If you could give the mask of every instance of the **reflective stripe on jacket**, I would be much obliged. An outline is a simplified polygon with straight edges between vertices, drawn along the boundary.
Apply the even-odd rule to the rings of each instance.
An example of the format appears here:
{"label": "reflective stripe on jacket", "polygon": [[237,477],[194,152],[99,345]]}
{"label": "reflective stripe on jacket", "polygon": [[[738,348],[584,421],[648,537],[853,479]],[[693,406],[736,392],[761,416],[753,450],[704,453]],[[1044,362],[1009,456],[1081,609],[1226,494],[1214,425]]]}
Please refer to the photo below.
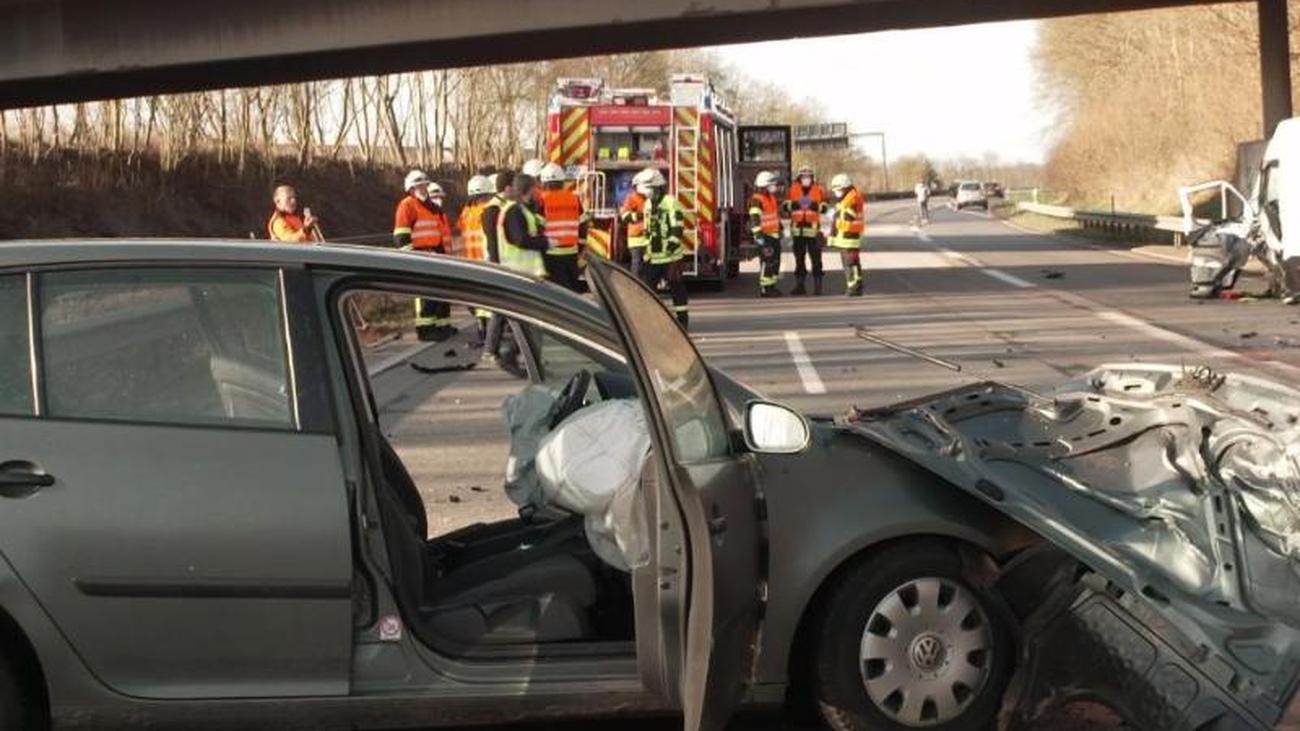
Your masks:
{"label": "reflective stripe on jacket", "polygon": [[566,189],[542,191],[543,213],[545,220],[544,232],[550,242],[550,248],[546,253],[550,255],[577,255],[580,241],[580,231],[583,212],[581,201],[575,193]]}
{"label": "reflective stripe on jacket", "polygon": [[862,236],[865,230],[865,202],[860,192],[855,188],[851,188],[835,206],[835,217],[830,245],[838,248],[853,249],[859,248]]}
{"label": "reflective stripe on jacket", "polygon": [[543,276],[545,271],[541,252],[524,248],[509,239],[506,223],[507,216],[514,208],[519,208],[522,212],[527,225],[527,233],[531,236],[539,235],[541,231],[541,220],[528,205],[522,205],[517,201],[507,201],[501,210],[498,220],[497,238],[501,264],[510,269],[535,276]]}
{"label": "reflective stripe on jacket", "polygon": [[648,244],[648,261],[653,264],[671,263],[680,260],[685,256],[682,242],[684,215],[676,197],[671,195],[664,195],[657,203],[646,201],[646,229]]}
{"label": "reflective stripe on jacket", "polygon": [[451,228],[447,216],[440,210],[412,195],[408,195],[399,202],[395,213],[394,237],[398,238],[404,235],[410,236],[410,248],[417,250],[430,250],[443,251],[451,239]]}
{"label": "reflective stripe on jacket", "polygon": [[780,233],[779,205],[775,196],[766,192],[753,194],[748,212],[750,220],[750,229],[755,238],[762,236],[777,237]]}

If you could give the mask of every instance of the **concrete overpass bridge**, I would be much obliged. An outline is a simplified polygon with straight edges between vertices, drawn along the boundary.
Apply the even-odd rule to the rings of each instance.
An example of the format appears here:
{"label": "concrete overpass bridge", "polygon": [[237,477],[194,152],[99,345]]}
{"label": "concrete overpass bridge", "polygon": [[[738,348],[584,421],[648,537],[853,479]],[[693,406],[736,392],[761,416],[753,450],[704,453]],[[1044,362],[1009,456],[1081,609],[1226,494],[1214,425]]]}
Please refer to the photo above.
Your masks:
{"label": "concrete overpass bridge", "polygon": [[[257,0],[0,0],[0,108],[334,77],[644,50],[1116,11],[1194,4],[1203,0],[765,0],[323,0],[279,5]],[[1286,0],[1255,0],[1260,10],[1262,72],[1266,131],[1291,113],[1288,30]]]}

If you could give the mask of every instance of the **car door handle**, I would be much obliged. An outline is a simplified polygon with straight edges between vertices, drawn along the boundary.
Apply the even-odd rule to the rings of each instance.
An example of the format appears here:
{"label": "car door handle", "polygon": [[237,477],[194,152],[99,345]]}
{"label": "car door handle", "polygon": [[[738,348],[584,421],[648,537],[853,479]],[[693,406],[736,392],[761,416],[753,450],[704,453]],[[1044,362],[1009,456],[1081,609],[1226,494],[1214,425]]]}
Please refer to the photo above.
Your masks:
{"label": "car door handle", "polygon": [[33,463],[25,461],[8,461],[0,464],[0,497],[23,497],[30,494],[36,490],[54,484],[55,478]]}

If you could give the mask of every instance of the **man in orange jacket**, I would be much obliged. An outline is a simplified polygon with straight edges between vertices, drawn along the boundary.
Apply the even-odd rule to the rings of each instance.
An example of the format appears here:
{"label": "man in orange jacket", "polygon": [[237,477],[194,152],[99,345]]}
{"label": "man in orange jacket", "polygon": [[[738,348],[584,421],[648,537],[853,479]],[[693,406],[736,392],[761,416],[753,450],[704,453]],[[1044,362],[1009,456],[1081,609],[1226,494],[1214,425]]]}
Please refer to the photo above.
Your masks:
{"label": "man in orange jacket", "polygon": [[806,279],[808,272],[804,257],[810,259],[815,295],[822,295],[823,272],[821,218],[830,208],[827,194],[815,177],[812,167],[804,166],[799,171],[782,206],[783,217],[790,222],[793,252],[795,260],[795,286],[791,293],[797,295],[806,295]]}
{"label": "man in orange jacket", "polygon": [[300,243],[320,241],[318,219],[312,215],[310,209],[305,209],[302,214],[298,214],[298,205],[295,188],[288,185],[279,185],[273,192],[274,209],[267,223],[268,236],[273,241]]}
{"label": "man in orange jacket", "polygon": [[[407,194],[397,205],[393,232],[394,244],[401,248],[429,253],[446,254],[453,237],[449,220],[442,207],[443,189],[418,170],[412,170],[406,177],[404,185]],[[415,322],[417,337],[421,340],[443,341],[456,334],[457,329],[450,324],[450,306],[446,302],[416,298],[415,303]]]}
{"label": "man in orange jacket", "polygon": [[580,291],[581,287],[578,261],[579,247],[585,242],[588,222],[579,197],[565,186],[566,175],[564,169],[553,161],[544,165],[540,172],[542,211],[544,222],[544,232],[550,244],[543,257],[547,279],[573,291]]}
{"label": "man in orange jacket", "polygon": [[781,227],[779,217],[780,205],[777,198],[778,180],[774,172],[762,171],[755,178],[755,190],[750,199],[748,207],[749,226],[754,243],[758,248],[761,267],[759,281],[761,297],[779,297],[783,294],[778,287],[781,261]]}

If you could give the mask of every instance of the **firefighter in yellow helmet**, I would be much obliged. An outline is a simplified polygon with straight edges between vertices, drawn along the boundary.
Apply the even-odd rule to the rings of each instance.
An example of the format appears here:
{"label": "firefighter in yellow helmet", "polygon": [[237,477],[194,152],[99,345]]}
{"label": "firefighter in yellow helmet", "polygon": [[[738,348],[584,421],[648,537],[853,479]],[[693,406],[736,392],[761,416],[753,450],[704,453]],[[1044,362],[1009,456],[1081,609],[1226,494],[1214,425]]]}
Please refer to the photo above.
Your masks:
{"label": "firefighter in yellow helmet", "polygon": [[656,290],[660,283],[666,283],[671,293],[673,311],[682,327],[686,328],[689,323],[688,295],[682,273],[682,261],[685,255],[683,243],[684,215],[675,196],[667,195],[667,182],[657,169],[648,168],[636,189],[645,199],[646,273],[645,282]]}
{"label": "firefighter in yellow helmet", "polygon": [[836,199],[830,246],[839,250],[846,281],[846,296],[861,296],[863,289],[863,275],[860,260],[860,249],[865,227],[865,199],[861,192],[856,188],[848,175],[842,173],[835,176],[831,183],[831,190]]}

